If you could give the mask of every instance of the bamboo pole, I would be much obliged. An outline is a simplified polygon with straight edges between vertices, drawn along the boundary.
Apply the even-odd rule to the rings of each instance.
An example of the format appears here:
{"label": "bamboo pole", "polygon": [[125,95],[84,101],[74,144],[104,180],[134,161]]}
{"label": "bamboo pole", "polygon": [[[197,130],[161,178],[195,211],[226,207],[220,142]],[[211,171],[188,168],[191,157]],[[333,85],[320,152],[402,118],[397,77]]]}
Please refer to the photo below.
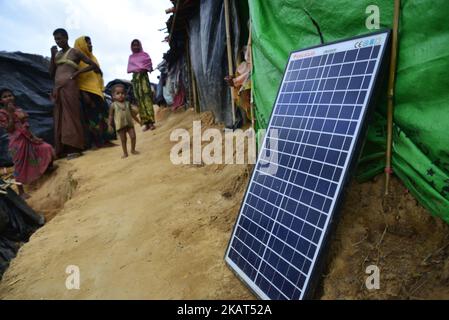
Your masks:
{"label": "bamboo pole", "polygon": [[399,22],[400,18],[400,14],[401,0],[395,0],[394,20],[393,33],[391,56],[390,73],[388,91],[388,98],[387,121],[387,145],[386,156],[385,179],[385,195],[389,195],[390,179],[393,172],[392,167],[392,157],[393,135],[394,107],[395,88],[397,63],[398,43]]}
{"label": "bamboo pole", "polygon": [[[234,73],[233,63],[232,50],[231,36],[230,17],[229,0],[224,0],[225,15],[226,27],[227,52],[228,58],[228,68],[229,76],[232,77]],[[234,91],[232,87],[230,88],[231,92],[231,101],[232,111],[233,127],[236,123],[236,115],[234,95]]]}
{"label": "bamboo pole", "polygon": [[173,18],[173,20],[169,36],[169,39],[168,44],[171,45],[171,43],[173,36],[176,22],[178,13],[178,11],[180,8],[180,1],[182,0],[177,0],[176,4],[175,11]]}
{"label": "bamboo pole", "polygon": [[253,71],[253,66],[252,47],[252,23],[250,20],[249,27],[249,41],[248,46],[249,54],[249,58],[251,66],[250,74],[252,83],[251,86],[250,104],[251,110],[251,122],[253,130],[255,130],[255,119],[254,100],[253,79],[252,75]]}

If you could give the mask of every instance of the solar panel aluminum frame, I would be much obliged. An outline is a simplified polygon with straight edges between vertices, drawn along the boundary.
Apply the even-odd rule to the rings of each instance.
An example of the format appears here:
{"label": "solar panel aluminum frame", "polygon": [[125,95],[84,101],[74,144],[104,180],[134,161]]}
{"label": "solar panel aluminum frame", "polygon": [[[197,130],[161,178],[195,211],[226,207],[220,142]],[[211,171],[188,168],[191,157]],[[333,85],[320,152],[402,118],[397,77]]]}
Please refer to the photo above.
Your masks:
{"label": "solar panel aluminum frame", "polygon": [[[313,49],[382,34],[386,34],[386,40],[383,49],[379,54],[379,59],[380,63],[376,73],[373,76],[373,86],[369,93],[366,107],[360,121],[361,125],[357,134],[354,135],[355,138],[353,152],[349,154],[347,170],[344,170],[341,185],[335,197],[335,203],[332,210],[329,213],[329,219],[328,226],[324,231],[323,239],[318,249],[317,258],[313,266],[310,278],[301,299],[307,300],[314,299],[316,291],[320,282],[327,257],[326,253],[330,245],[331,238],[336,228],[336,221],[339,216],[341,207],[344,197],[344,193],[359,159],[360,153],[366,138],[368,123],[374,112],[375,106],[378,102],[380,97],[383,93],[382,89],[386,88],[384,81],[387,74],[389,62],[389,55],[391,44],[391,29],[383,29],[376,32],[361,35],[346,39],[306,48],[301,50],[291,52],[284,71],[284,76],[281,82],[273,108],[268,128],[271,127],[273,116],[281,94],[282,86],[286,79],[288,68],[293,55]],[[238,272],[229,256],[234,236],[238,227],[250,188],[256,172],[255,169],[248,183],[244,199],[241,204],[237,221],[232,232],[232,236],[227,248],[225,256],[225,260],[228,266],[235,275],[260,299],[265,300],[270,300],[260,289],[251,286],[252,281],[242,273]],[[260,159],[267,143],[268,133],[260,150],[259,159]]]}

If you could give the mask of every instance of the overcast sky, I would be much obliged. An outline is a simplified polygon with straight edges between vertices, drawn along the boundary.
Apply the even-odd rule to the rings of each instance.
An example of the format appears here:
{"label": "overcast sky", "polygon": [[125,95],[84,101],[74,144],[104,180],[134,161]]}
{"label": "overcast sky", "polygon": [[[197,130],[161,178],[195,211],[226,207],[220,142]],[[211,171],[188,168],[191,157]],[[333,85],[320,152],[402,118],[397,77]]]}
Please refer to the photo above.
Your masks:
{"label": "overcast sky", "polygon": [[[137,38],[141,40],[145,51],[149,53],[153,61],[154,68],[162,61],[162,56],[168,49],[168,45],[163,41],[167,34],[157,30],[165,28],[169,15],[165,14],[165,9],[172,7],[170,0],[25,0],[0,0],[0,51],[18,51],[46,56],[50,56],[50,49],[54,44],[52,33],[57,28],[61,27],[67,30],[70,38],[69,42],[72,47],[77,37],[86,35],[92,38],[94,53],[98,60],[104,73],[106,83],[117,78],[122,79],[132,79],[127,73],[127,63],[130,52],[130,44],[133,39]],[[152,82],[157,82],[158,71],[152,73],[150,77]]]}

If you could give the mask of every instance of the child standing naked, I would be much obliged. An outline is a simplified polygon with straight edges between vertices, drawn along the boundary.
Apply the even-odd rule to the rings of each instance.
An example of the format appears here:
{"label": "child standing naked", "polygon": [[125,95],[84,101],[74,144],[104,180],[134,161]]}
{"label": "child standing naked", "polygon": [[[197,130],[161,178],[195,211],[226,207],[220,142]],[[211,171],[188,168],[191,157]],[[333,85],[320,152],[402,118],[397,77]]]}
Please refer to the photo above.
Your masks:
{"label": "child standing naked", "polygon": [[112,89],[112,97],[114,102],[111,104],[109,116],[109,130],[113,132],[113,123],[115,123],[115,128],[120,138],[123,151],[122,159],[128,158],[127,139],[127,133],[130,137],[131,141],[131,152],[133,155],[137,155],[140,153],[136,151],[136,134],[134,126],[133,119],[140,124],[139,120],[133,112],[132,113],[131,105],[126,99],[125,86],[120,84],[116,84]]}

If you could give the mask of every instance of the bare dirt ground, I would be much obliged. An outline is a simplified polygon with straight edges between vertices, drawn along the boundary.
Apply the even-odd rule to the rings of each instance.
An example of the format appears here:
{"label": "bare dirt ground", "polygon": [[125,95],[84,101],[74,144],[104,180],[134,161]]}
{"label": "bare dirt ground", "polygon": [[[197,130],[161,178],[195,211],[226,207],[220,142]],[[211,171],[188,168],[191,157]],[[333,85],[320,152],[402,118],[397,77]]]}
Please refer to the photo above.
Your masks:
{"label": "bare dirt ground", "polygon": [[[330,251],[328,272],[323,281],[323,299],[449,299],[449,226],[440,219],[432,217],[414,198],[396,178],[392,182],[391,196],[383,197],[384,183],[383,177],[379,177],[371,182],[360,184],[353,182],[347,193],[346,199]],[[366,267],[376,265],[380,271],[380,290],[370,291],[366,289]]]}
{"label": "bare dirt ground", "polygon": [[[142,154],[122,160],[120,147],[90,152],[83,157],[70,162],[60,160],[58,171],[34,189],[31,206],[52,220],[35,234],[29,243],[24,246],[4,277],[0,285],[0,298],[7,299],[252,299],[251,295],[227,267],[224,262],[224,255],[243,194],[245,180],[248,174],[246,166],[174,166],[170,160],[170,150],[174,144],[169,141],[171,131],[175,128],[191,128],[193,119],[198,118],[191,110],[165,118],[155,132],[138,133],[138,149]],[[68,265],[79,266],[81,273],[81,291],[68,291],[65,286],[66,277],[65,270]]]}
{"label": "bare dirt ground", "polygon": [[[69,162],[60,160],[58,171],[31,187],[31,206],[50,220],[21,250],[0,284],[0,299],[255,299],[226,266],[223,258],[234,225],[250,174],[250,167],[232,165],[197,166],[191,165],[173,166],[168,155],[174,143],[168,141],[173,128],[184,128],[191,131],[192,121],[201,118],[192,111],[173,114],[159,111],[160,123],[157,131],[138,134],[138,149],[142,154],[121,161],[120,147],[90,152],[83,157]],[[325,299],[370,299],[449,298],[449,227],[423,210],[398,181],[394,181],[392,198],[382,200],[382,180],[363,184],[352,183],[330,252],[327,271],[318,297]],[[370,293],[365,287],[366,267],[375,263],[381,270],[381,289]],[[67,276],[65,272],[68,265],[79,266],[81,273],[81,288],[77,291],[68,291],[65,286]],[[207,114],[201,116],[205,128],[212,126],[213,119]]]}

